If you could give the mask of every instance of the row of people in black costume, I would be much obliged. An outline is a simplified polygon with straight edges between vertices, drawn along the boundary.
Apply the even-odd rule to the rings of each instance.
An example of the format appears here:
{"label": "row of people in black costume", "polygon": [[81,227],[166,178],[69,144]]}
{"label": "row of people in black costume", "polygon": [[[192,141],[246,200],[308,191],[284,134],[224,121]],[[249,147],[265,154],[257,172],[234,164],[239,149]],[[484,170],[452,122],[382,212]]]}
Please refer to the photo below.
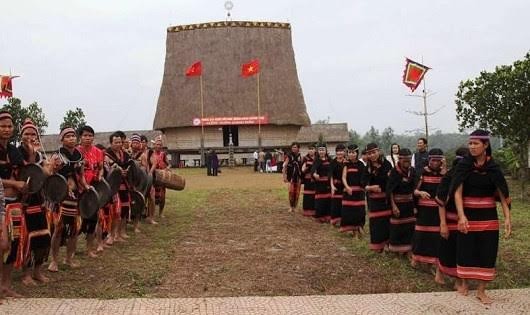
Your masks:
{"label": "row of people in black costume", "polygon": [[367,210],[369,223],[370,239],[369,249],[379,252],[388,251],[409,255],[413,266],[419,263],[431,264],[437,268],[435,280],[440,283],[444,283],[444,275],[457,279],[456,286],[461,293],[467,294],[467,279],[479,281],[477,295],[485,304],[491,301],[485,293],[486,282],[494,280],[499,234],[499,222],[495,203],[500,201],[505,220],[506,235],[511,234],[511,221],[508,206],[510,202],[507,184],[499,167],[492,159],[488,133],[480,129],[471,134],[468,145],[470,150],[464,148],[457,150],[457,156],[451,168],[447,168],[442,150],[434,148],[428,151],[428,163],[418,172],[411,166],[412,152],[405,148],[399,150],[398,162],[394,166],[383,156],[376,143],[367,144],[365,152],[367,156],[366,164],[358,159],[359,149],[356,145],[337,145],[334,158],[329,158],[325,143],[310,147],[305,157],[300,155],[298,143],[293,144],[291,153],[286,156],[284,180],[289,183],[289,195],[291,211],[296,207],[297,193],[303,184],[303,215],[338,227],[340,231],[352,233],[359,237],[363,236]]}
{"label": "row of people in black costume", "polygon": [[[131,137],[132,149],[130,156],[122,147],[126,135],[121,132],[113,133],[109,140],[111,145],[108,149],[96,147],[93,143],[95,131],[87,125],[78,130],[67,127],[62,129],[59,138],[62,144],[58,152],[48,159],[40,146],[38,128],[28,119],[21,127],[21,143],[18,148],[11,143],[14,130],[13,117],[3,110],[0,114],[0,185],[1,199],[0,250],[3,258],[0,296],[20,296],[10,288],[13,268],[22,269],[24,274],[22,280],[25,285],[29,285],[50,280],[42,273],[42,265],[50,258],[48,270],[54,272],[59,271],[59,247],[66,245],[66,255],[63,262],[71,267],[78,267],[79,263],[74,260],[78,234],[85,233],[87,238],[87,254],[94,258],[105,248],[128,237],[126,232],[127,222],[133,220],[137,232],[139,217],[131,216],[130,205],[130,195],[133,189],[126,180],[126,167],[135,160],[148,171],[169,166],[165,154],[160,151],[162,139],[157,139],[154,146],[159,150],[149,150],[141,144],[141,138],[138,134]],[[90,218],[81,219],[79,205],[81,196],[106,177],[110,171],[117,167],[123,170],[119,192]],[[59,174],[67,181],[67,194],[62,202],[55,204],[49,201],[42,190],[29,192],[29,181],[20,181],[20,174],[23,168],[33,164],[39,165],[46,176]],[[155,189],[151,188],[146,194],[146,200],[153,201],[149,206],[146,214],[153,224]],[[157,192],[156,196],[166,195],[162,192]],[[163,202],[157,198],[162,210]],[[166,190],[162,187],[156,187],[160,190]]]}

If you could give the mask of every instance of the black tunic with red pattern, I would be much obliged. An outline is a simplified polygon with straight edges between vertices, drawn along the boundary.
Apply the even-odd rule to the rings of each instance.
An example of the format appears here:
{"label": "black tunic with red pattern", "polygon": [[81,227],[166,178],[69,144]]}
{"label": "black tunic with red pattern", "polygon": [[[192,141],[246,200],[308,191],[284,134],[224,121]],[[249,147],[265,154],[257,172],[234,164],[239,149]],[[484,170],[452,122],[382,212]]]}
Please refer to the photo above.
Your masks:
{"label": "black tunic with red pattern", "polygon": [[406,171],[401,167],[399,161],[395,168],[391,170],[387,187],[387,195],[391,194],[394,201],[399,210],[399,216],[393,215],[390,219],[390,227],[389,250],[393,252],[399,252],[404,253],[412,250],[412,239],[414,231],[415,222],[413,193],[416,186],[415,175],[415,169],[411,167]]}
{"label": "black tunic with red pattern", "polygon": [[449,231],[448,239],[440,238],[440,241],[438,255],[438,269],[445,274],[453,277],[457,277],[456,258],[456,249],[458,229],[457,230],[458,216],[454,200],[454,195],[449,195],[449,190],[454,171],[454,167],[448,171],[441,181],[437,189],[436,198],[437,203],[445,208],[445,217],[447,226]]}
{"label": "black tunic with red pattern", "polygon": [[426,166],[423,170],[420,180],[418,190],[427,192],[432,197],[428,198],[419,198],[416,202],[416,207],[417,211],[415,229],[413,239],[413,254],[412,258],[416,261],[424,263],[438,264],[440,236],[440,222],[438,204],[435,199],[435,195],[438,187],[441,182],[443,176],[438,170],[433,170]]}
{"label": "black tunic with red pattern", "polygon": [[468,234],[458,233],[457,238],[457,274],[460,278],[490,281],[495,278],[496,271],[495,267],[499,241],[499,223],[496,206],[496,197],[497,189],[501,191],[506,199],[509,200],[509,194],[506,182],[499,166],[489,157],[483,166],[477,166],[472,159],[467,157],[457,165],[452,184],[454,190],[461,184],[463,185],[463,199],[464,213],[469,223]]}
{"label": "black tunic with red pattern", "polygon": [[361,185],[361,180],[365,167],[363,163],[357,160],[355,161],[347,161],[344,166],[347,172],[346,179],[347,185],[352,188],[352,192],[351,196],[346,190],[344,190],[342,202],[341,222],[340,231],[345,232],[349,232],[361,228],[365,225],[365,218],[366,214],[365,207],[365,195],[364,190]]}
{"label": "black tunic with red pattern", "polygon": [[344,186],[342,182],[342,173],[344,165],[344,161],[339,161],[335,157],[330,163],[330,181],[333,180],[333,184],[336,189],[332,194],[331,198],[330,215],[330,223],[334,225],[340,224],[341,217],[342,203],[343,192]]}
{"label": "black tunic with red pattern", "polygon": [[315,160],[311,174],[319,174],[319,179],[315,179],[315,209],[316,211],[315,216],[321,223],[329,222],[330,218],[331,196],[330,177],[329,179],[330,169],[330,162],[328,157],[323,160],[319,158]]}
{"label": "black tunic with red pattern", "polygon": [[311,172],[314,162],[314,158],[309,155],[303,157],[302,165],[306,164],[306,171],[302,175],[303,177],[302,182],[304,186],[303,197],[303,215],[309,217],[313,217],[315,214],[315,181],[312,176]]}
{"label": "black tunic with red pattern", "polygon": [[367,193],[367,199],[370,234],[370,249],[377,251],[383,250],[387,244],[389,239],[389,233],[390,225],[389,220],[392,213],[385,191],[387,186],[388,176],[392,166],[385,158],[380,160],[380,166],[376,167],[369,163],[365,169],[362,179],[362,187],[376,185],[380,187],[381,192],[371,192]]}

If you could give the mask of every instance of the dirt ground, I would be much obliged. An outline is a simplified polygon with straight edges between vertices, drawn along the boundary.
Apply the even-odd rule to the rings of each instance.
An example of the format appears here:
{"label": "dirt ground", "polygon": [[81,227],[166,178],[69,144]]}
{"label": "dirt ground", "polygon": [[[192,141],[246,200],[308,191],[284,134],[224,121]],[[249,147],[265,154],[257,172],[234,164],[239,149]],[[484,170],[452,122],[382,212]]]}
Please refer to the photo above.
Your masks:
{"label": "dirt ground", "polygon": [[[192,223],[188,233],[177,246],[175,262],[157,290],[156,296],[184,297],[263,295],[343,294],[398,291],[403,289],[404,283],[400,281],[387,283],[373,279],[384,279],[386,270],[372,267],[365,259],[357,256],[348,245],[353,242],[367,242],[339,236],[330,225],[322,225],[301,216],[301,213],[287,213],[288,205],[280,174],[255,174],[245,169],[230,171],[230,180],[224,174],[217,178],[207,178],[200,176],[187,175],[189,187],[214,189],[205,202],[194,211]],[[430,281],[427,274],[424,281]]]}

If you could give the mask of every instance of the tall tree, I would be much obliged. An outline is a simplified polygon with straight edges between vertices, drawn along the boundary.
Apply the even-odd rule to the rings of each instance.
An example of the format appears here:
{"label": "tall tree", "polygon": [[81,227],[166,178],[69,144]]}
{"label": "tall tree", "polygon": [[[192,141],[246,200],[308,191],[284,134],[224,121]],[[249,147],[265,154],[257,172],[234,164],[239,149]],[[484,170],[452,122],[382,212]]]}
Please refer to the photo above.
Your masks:
{"label": "tall tree", "polygon": [[373,126],[371,126],[368,132],[364,135],[363,140],[366,143],[370,143],[372,142],[377,144],[380,145],[381,141],[380,135],[379,134],[379,130],[375,129],[375,127]]}
{"label": "tall tree", "polygon": [[60,126],[61,129],[67,126],[67,127],[71,127],[75,129],[76,130],[81,127],[85,125],[86,125],[86,117],[82,109],[78,107],[77,106],[75,110],[68,110],[66,113]]}
{"label": "tall tree", "polygon": [[392,142],[393,144],[394,138],[394,132],[393,128],[389,126],[390,127],[385,128],[382,133],[381,136],[381,144],[382,150],[384,150],[387,154],[391,154],[390,149]]}
{"label": "tall tree", "polygon": [[365,145],[361,137],[357,132],[352,129],[350,129],[348,133],[349,135],[349,144],[355,144],[359,146],[359,148],[361,148]]}
{"label": "tall tree", "polygon": [[493,134],[503,137],[517,156],[521,166],[519,172],[523,186],[522,197],[526,194],[524,187],[527,175],[529,138],[530,130],[530,52],[521,60],[516,61],[511,65],[497,66],[493,72],[482,71],[477,78],[461,82],[456,96],[457,114],[460,129],[479,127],[490,130]]}
{"label": "tall tree", "polygon": [[13,141],[20,142],[20,128],[22,124],[26,118],[30,118],[39,130],[39,134],[44,134],[45,129],[48,125],[48,122],[42,109],[37,102],[33,102],[26,107],[22,106],[21,100],[13,97],[14,98],[9,98],[7,103],[2,106],[1,110],[8,110],[13,117],[14,128],[14,134]]}

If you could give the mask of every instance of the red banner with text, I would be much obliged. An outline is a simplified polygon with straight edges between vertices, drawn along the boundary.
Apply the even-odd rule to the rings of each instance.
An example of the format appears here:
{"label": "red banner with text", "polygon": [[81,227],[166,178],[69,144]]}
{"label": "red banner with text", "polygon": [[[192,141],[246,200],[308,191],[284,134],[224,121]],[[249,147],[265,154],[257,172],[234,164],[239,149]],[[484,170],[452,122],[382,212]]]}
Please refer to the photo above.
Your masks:
{"label": "red banner with text", "polygon": [[[265,125],[269,123],[268,116],[244,116],[242,117],[206,117],[202,119],[202,125],[207,126],[230,125],[259,125],[257,124]],[[194,126],[201,126],[201,118],[194,118],[192,122]]]}

